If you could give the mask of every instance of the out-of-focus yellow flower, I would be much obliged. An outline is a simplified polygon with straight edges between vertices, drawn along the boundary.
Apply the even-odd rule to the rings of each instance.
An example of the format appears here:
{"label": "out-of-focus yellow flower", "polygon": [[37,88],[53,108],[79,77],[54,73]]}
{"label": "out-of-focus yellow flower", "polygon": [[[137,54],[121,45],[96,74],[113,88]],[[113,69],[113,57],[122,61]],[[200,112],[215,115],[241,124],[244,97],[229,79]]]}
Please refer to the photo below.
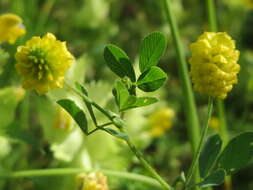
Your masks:
{"label": "out-of-focus yellow flower", "polygon": [[80,174],[77,178],[77,182],[78,190],[109,190],[107,183],[107,177],[102,174],[104,173],[98,172],[94,173],[86,174]]}
{"label": "out-of-focus yellow flower", "polygon": [[26,32],[24,27],[22,24],[22,19],[18,16],[14,14],[10,14],[4,14],[0,16],[0,43],[7,42],[12,44],[15,43],[16,39],[21,36],[25,34],[25,32]]}
{"label": "out-of-focus yellow flower", "polygon": [[239,51],[235,49],[235,43],[227,33],[221,32],[206,32],[198,38],[197,42],[192,43],[190,47],[192,54],[192,56],[189,61],[191,66],[190,74],[194,85],[194,89],[200,92],[208,95],[224,99],[227,95],[228,92],[232,90],[233,84],[237,83],[237,74],[241,68],[237,63],[239,56]]}
{"label": "out-of-focus yellow flower", "polygon": [[167,130],[171,128],[172,127],[173,119],[175,115],[175,111],[170,108],[165,108],[157,111],[150,115],[149,120],[150,132],[151,136],[156,137],[162,136],[165,132]]}
{"label": "out-of-focus yellow flower", "polygon": [[16,68],[19,74],[23,76],[22,86],[26,89],[33,89],[37,91],[39,95],[44,94],[53,89],[62,87],[64,82],[64,75],[67,69],[71,66],[74,61],[74,58],[71,53],[67,50],[66,43],[58,40],[56,38],[52,33],[48,33],[41,38],[39,37],[34,37],[26,42],[25,46],[19,46],[15,56],[17,61]]}
{"label": "out-of-focus yellow flower", "polygon": [[246,6],[247,8],[252,9],[253,9],[253,1],[251,0],[244,0],[242,1]]}
{"label": "out-of-focus yellow flower", "polygon": [[53,126],[56,128],[65,129],[71,129],[72,119],[71,117],[64,109],[57,105],[56,109],[56,113],[55,118],[53,122]]}
{"label": "out-of-focus yellow flower", "polygon": [[213,116],[213,118],[212,116],[209,122],[209,126],[214,129],[217,130],[219,129],[220,123],[219,119],[217,117]]}

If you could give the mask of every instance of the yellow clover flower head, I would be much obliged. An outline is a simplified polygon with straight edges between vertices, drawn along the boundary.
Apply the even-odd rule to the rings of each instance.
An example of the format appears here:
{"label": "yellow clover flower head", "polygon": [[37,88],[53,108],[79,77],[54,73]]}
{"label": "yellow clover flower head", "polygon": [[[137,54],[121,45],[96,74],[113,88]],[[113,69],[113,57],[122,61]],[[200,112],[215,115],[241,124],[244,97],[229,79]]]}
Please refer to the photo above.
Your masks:
{"label": "yellow clover flower head", "polygon": [[26,32],[24,27],[22,24],[22,19],[18,16],[14,14],[8,13],[9,14],[4,14],[0,16],[0,43],[7,42],[11,44],[16,43],[14,42],[18,39],[17,38],[25,34],[25,32]]}
{"label": "yellow clover flower head", "polygon": [[173,109],[169,108],[164,108],[159,110],[158,110],[154,112],[154,113],[150,115],[149,120],[149,125],[151,129],[150,132],[151,136],[156,137],[162,136],[166,131],[167,130],[171,128],[173,123],[173,118],[175,117],[175,113]]}
{"label": "yellow clover flower head", "polygon": [[19,74],[23,76],[22,86],[26,89],[33,89],[37,91],[40,95],[44,94],[53,89],[62,87],[64,82],[64,75],[67,69],[71,66],[74,61],[74,58],[71,53],[67,50],[66,43],[58,40],[56,38],[53,34],[48,33],[42,37],[34,37],[27,41],[24,46],[19,46],[16,53],[15,57],[17,61],[16,68]]}
{"label": "yellow clover flower head", "polygon": [[86,174],[83,173],[78,175],[77,178],[77,182],[78,190],[109,190],[107,183],[107,177],[102,174],[104,173],[98,172],[94,173]]}
{"label": "yellow clover flower head", "polygon": [[189,61],[191,66],[190,74],[194,85],[194,89],[201,93],[220,98],[225,99],[228,92],[232,90],[233,84],[237,84],[237,75],[241,67],[237,63],[239,56],[239,51],[235,49],[235,43],[227,33],[223,32],[204,32],[198,39],[196,42],[192,43],[190,47],[192,55]]}

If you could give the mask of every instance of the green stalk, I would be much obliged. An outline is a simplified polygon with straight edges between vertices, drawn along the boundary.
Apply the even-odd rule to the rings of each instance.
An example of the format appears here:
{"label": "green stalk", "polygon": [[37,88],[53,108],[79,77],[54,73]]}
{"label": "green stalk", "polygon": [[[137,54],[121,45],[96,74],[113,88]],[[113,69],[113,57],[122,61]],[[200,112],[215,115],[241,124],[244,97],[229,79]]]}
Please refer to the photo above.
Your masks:
{"label": "green stalk", "polygon": [[223,147],[226,146],[229,140],[229,138],[227,126],[225,111],[224,102],[223,100],[217,100],[217,102],[218,114],[220,123],[219,128],[219,132],[223,141]]}
{"label": "green stalk", "polygon": [[132,152],[133,152],[140,162],[151,175],[154,178],[160,183],[163,188],[163,189],[168,190],[172,190],[172,189],[161,177],[150,165],[143,157],[143,156],[132,143],[129,139],[125,141],[127,142],[127,143]]}
{"label": "green stalk", "polygon": [[[218,114],[220,123],[219,128],[219,132],[222,139],[224,143],[223,144],[223,148],[228,143],[229,139],[228,131],[227,127],[226,116],[225,112],[224,101],[219,99],[217,101]],[[219,31],[218,30],[217,20],[216,16],[216,12],[215,7],[214,0],[205,0],[208,2],[206,2],[208,14],[208,19],[210,30],[210,31],[215,32]],[[226,190],[230,190],[231,188],[232,182],[232,178],[229,176],[227,176],[225,180],[225,184]]]}
{"label": "green stalk", "polygon": [[[177,24],[176,19],[173,14],[171,7],[171,1],[169,0],[162,0],[163,5],[166,17],[170,26],[171,31],[174,42],[174,45],[176,50],[177,56],[179,63],[179,72],[181,81],[183,88],[183,93],[185,96],[184,100],[184,104],[186,107],[185,111],[187,120],[188,126],[187,128],[193,152],[196,153],[200,137],[200,132],[199,121],[197,113],[197,110],[194,97],[190,80],[188,72],[188,69],[186,59],[180,38],[179,32]],[[196,169],[195,178],[196,182],[199,181],[199,177],[198,172]]]}
{"label": "green stalk", "polygon": [[[5,174],[0,174],[0,181],[2,177],[2,179],[9,178],[15,178],[34,177],[52,176],[56,176],[75,175],[83,172],[87,172],[87,170],[76,168],[60,168],[58,169],[43,169],[29,170],[17,171]],[[107,170],[100,170],[97,172],[101,172],[108,176],[121,178],[131,180],[138,181],[151,186],[161,188],[161,186],[155,179],[141,175],[138,174],[134,174],[126,172],[122,172]]]}
{"label": "green stalk", "polygon": [[172,36],[174,40],[174,45],[176,49],[177,56],[179,63],[179,68],[180,76],[183,87],[183,92],[185,96],[185,103],[186,107],[187,119],[189,125],[188,130],[190,134],[190,138],[191,142],[194,152],[196,151],[198,144],[200,136],[199,121],[198,119],[196,106],[190,80],[188,73],[188,69],[185,56],[179,34],[178,28],[175,17],[172,13],[170,0],[162,0],[167,19],[170,25]]}
{"label": "green stalk", "polygon": [[211,117],[213,108],[213,98],[211,97],[209,97],[208,104],[207,119],[206,117],[205,125],[202,131],[201,136],[201,137],[197,151],[195,155],[189,171],[186,180],[185,186],[187,189],[187,184],[188,186],[191,180],[191,176],[192,177],[197,167],[197,165],[200,155],[202,148],[203,147],[205,138],[207,134],[209,121]]}
{"label": "green stalk", "polygon": [[208,14],[208,21],[210,29],[213,32],[217,32],[217,23],[216,12],[214,2],[213,0],[205,0],[208,2],[206,2]]}
{"label": "green stalk", "polygon": [[[219,131],[222,138],[224,142],[224,145],[226,145],[228,141],[228,134],[225,111],[224,102],[223,100],[217,99],[217,104],[218,112],[220,123],[220,129]],[[208,13],[208,19],[210,30],[210,31],[215,32],[219,31],[218,30],[216,15],[215,7],[214,2],[213,0],[205,0],[208,2],[206,2]]]}

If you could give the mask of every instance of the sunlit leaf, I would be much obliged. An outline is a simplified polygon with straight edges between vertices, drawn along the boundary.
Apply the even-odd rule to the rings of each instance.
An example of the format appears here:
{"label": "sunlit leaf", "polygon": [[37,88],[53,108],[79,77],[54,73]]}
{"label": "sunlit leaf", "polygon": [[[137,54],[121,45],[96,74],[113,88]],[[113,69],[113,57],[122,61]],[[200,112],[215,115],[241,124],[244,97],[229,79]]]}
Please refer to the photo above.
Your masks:
{"label": "sunlit leaf", "polygon": [[152,97],[138,97],[131,95],[129,95],[127,88],[122,82],[118,81],[116,84],[116,89],[115,87],[116,93],[116,98],[119,105],[120,110],[123,111],[128,109],[140,107],[149,105],[157,102],[158,101],[156,98]]}
{"label": "sunlit leaf", "polygon": [[150,92],[154,91],[158,89],[162,86],[165,81],[167,77],[166,73],[162,72],[164,71],[158,67],[154,66],[152,66],[152,67],[143,73],[142,73],[137,82],[138,88],[146,92]]}
{"label": "sunlit leaf", "polygon": [[130,78],[133,83],[136,79],[134,70],[132,64],[130,60],[124,51],[115,45],[110,44],[106,46],[104,50],[104,58],[109,68],[116,74],[120,77],[122,78],[126,76]]}
{"label": "sunlit leaf", "polygon": [[151,67],[156,65],[165,51],[166,47],[166,39],[164,35],[162,33],[158,32],[153,32],[144,38],[141,43],[140,50],[140,54],[139,67],[141,72],[143,72],[150,68]]}

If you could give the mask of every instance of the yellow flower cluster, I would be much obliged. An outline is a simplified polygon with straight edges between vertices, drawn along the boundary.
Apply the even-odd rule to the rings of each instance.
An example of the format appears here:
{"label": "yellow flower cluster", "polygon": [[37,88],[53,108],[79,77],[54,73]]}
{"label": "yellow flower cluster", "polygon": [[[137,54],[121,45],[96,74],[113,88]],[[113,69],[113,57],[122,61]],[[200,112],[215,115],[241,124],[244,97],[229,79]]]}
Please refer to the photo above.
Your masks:
{"label": "yellow flower cluster", "polygon": [[11,43],[15,43],[16,39],[21,36],[25,34],[25,32],[26,32],[24,27],[22,24],[22,19],[16,15],[14,14],[10,14],[10,13],[8,14],[4,14],[0,16],[0,43],[7,42],[13,44]]}
{"label": "yellow flower cluster", "polygon": [[241,68],[237,63],[239,56],[239,51],[235,49],[235,43],[227,33],[221,32],[206,32],[198,38],[197,42],[192,43],[190,47],[192,54],[192,56],[189,61],[191,66],[190,74],[194,85],[194,89],[201,93],[220,98],[225,99],[228,92],[232,90],[233,84],[237,83],[237,74]]}
{"label": "yellow flower cluster", "polygon": [[19,74],[23,76],[22,86],[26,89],[35,89],[40,95],[46,93],[50,90],[57,88],[62,88],[64,81],[64,75],[67,69],[71,66],[74,61],[74,58],[71,54],[66,47],[66,43],[58,40],[56,38],[53,34],[48,33],[41,38],[39,37],[34,37],[26,42],[25,46],[19,46],[16,53],[15,57],[17,61],[16,68]]}
{"label": "yellow flower cluster", "polygon": [[77,180],[78,190],[109,190],[107,183],[107,177],[102,174],[101,172],[97,172],[97,173],[84,174],[80,174],[77,178]]}
{"label": "yellow flower cluster", "polygon": [[162,136],[165,132],[167,130],[171,128],[172,127],[173,119],[175,115],[175,111],[170,108],[163,108],[153,113],[149,118],[149,125],[151,128],[150,132],[151,136],[156,137]]}

